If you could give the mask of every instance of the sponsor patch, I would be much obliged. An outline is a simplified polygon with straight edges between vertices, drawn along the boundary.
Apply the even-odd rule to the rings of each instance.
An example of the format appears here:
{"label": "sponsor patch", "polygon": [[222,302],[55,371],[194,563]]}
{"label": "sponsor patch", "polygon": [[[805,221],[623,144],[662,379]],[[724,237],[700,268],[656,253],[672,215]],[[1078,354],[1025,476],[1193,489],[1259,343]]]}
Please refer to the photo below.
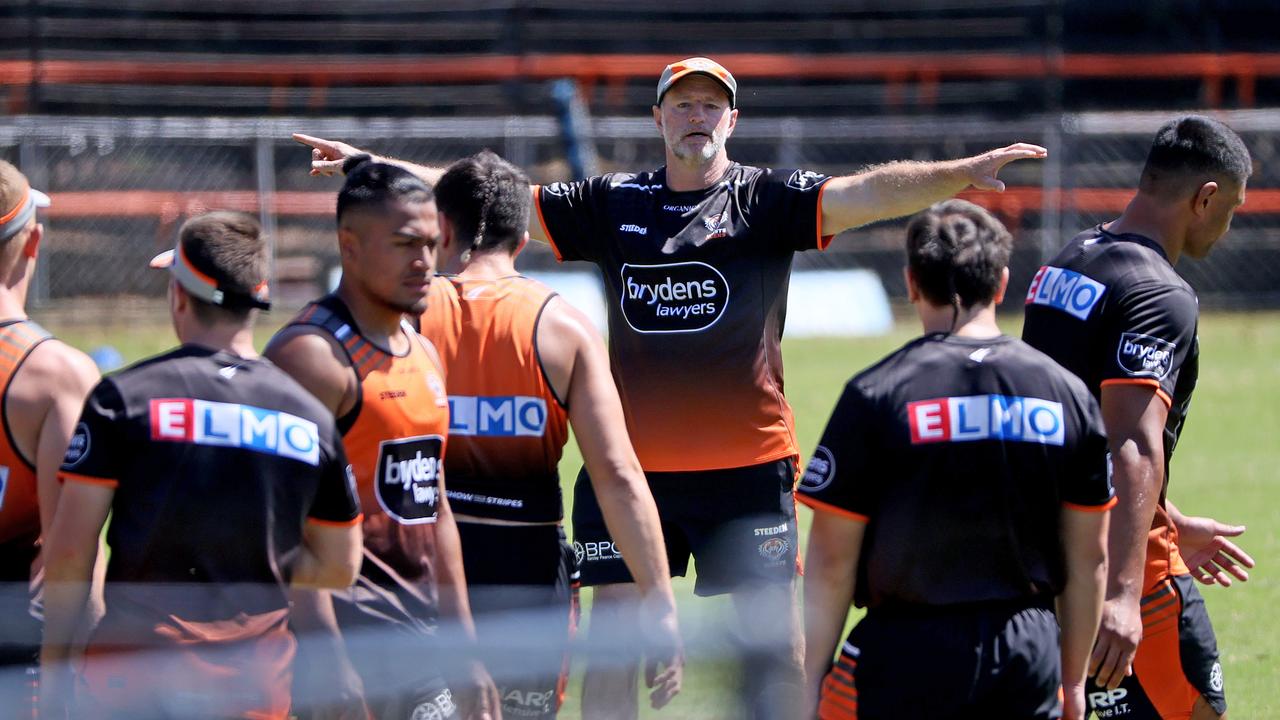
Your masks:
{"label": "sponsor patch", "polygon": [[825,446],[819,445],[810,459],[800,481],[800,490],[808,492],[818,492],[829,486],[835,476],[836,464],[832,453]]}
{"label": "sponsor patch", "polygon": [[546,691],[532,690],[522,690],[518,688],[511,688],[502,695],[503,716],[530,717],[543,717],[555,710],[553,703],[556,693],[555,689]]}
{"label": "sponsor patch", "polygon": [[1078,272],[1052,266],[1042,266],[1034,277],[1025,300],[1026,305],[1036,304],[1061,310],[1081,320],[1086,321],[1106,291],[1106,286]]}
{"label": "sponsor patch", "polygon": [[702,262],[687,262],[650,265],[624,264],[621,269],[622,289],[620,304],[624,318],[632,329],[641,333],[674,333],[703,331],[715,324],[723,314],[729,299],[729,286],[723,274],[712,266]]}
{"label": "sponsor patch", "polygon": [[403,524],[423,524],[436,522],[439,492],[438,481],[443,469],[442,462],[443,439],[439,434],[383,441],[378,449],[378,463],[374,479],[375,493],[382,509],[395,520]]}
{"label": "sponsor patch", "polygon": [[1122,333],[1117,348],[1117,363],[1129,376],[1163,379],[1171,370],[1173,357],[1177,344],[1162,339],[1138,333],[1127,333]]}
{"label": "sponsor patch", "polygon": [[619,231],[624,232],[638,234],[643,236],[648,234],[648,227],[635,224],[624,223],[619,226]]}
{"label": "sponsor patch", "polygon": [[545,432],[548,413],[545,399],[526,396],[465,396],[455,395],[448,398],[450,413],[449,434],[469,436],[504,437],[541,437]]}
{"label": "sponsor patch", "polygon": [[788,529],[788,523],[785,522],[779,525],[754,529],[754,535],[758,537],[763,536],[771,536],[780,535],[786,533]]}
{"label": "sponsor patch", "polygon": [[1111,690],[1101,690],[1088,693],[1087,698],[1089,704],[1099,718],[1107,718],[1127,715],[1130,711],[1129,704],[1124,701],[1128,693],[1127,689],[1119,687]]}
{"label": "sponsor patch", "polygon": [[799,170],[795,170],[788,179],[786,183],[787,186],[801,191],[808,191],[822,184],[829,176],[813,171]]}
{"label": "sponsor patch", "polygon": [[614,542],[608,541],[579,543],[575,541],[574,548],[578,563],[603,561],[607,560],[622,559],[623,555]]}
{"label": "sponsor patch", "polygon": [[1220,693],[1223,689],[1224,685],[1222,668],[1220,662],[1215,661],[1211,668],[1209,679],[1209,684],[1212,691]]}
{"label": "sponsor patch", "polygon": [[663,211],[684,214],[694,210],[699,206],[695,205],[679,205],[663,204]]}
{"label": "sponsor patch", "polygon": [[1062,403],[1035,398],[995,395],[976,395],[972,396],[940,398],[911,402],[906,407],[912,444],[990,440],[1017,441],[1062,446],[1065,440],[1065,427]]}
{"label": "sponsor patch", "polygon": [[239,448],[300,461],[315,466],[319,465],[318,427],[314,422],[283,412],[239,404],[180,398],[157,398],[149,401],[149,418],[152,441],[156,441]]}
{"label": "sponsor patch", "polygon": [[63,460],[63,469],[72,469],[77,465],[88,455],[91,445],[91,435],[86,422],[79,422],[75,428]]}

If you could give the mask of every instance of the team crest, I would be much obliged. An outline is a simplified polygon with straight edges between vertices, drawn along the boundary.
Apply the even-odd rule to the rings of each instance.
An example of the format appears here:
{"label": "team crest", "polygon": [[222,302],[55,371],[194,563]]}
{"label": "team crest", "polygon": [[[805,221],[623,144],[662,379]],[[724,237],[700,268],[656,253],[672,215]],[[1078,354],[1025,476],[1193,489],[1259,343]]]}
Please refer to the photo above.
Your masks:
{"label": "team crest", "polygon": [[436,406],[443,407],[447,405],[448,401],[444,385],[441,379],[434,373],[428,373],[426,377],[426,382],[430,390],[434,396],[434,402]]}
{"label": "team crest", "polygon": [[771,562],[780,560],[787,552],[790,548],[790,544],[787,539],[780,537],[773,537],[766,540],[759,545],[759,551],[760,555]]}

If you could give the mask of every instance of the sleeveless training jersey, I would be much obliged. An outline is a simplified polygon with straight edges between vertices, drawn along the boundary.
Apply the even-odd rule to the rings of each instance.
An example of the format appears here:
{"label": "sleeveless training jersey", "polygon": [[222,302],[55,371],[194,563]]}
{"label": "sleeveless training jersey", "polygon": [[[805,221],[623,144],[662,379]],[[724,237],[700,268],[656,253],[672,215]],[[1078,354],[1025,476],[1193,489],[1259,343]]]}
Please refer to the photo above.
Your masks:
{"label": "sleeveless training jersey", "polygon": [[607,289],[612,367],[636,452],[645,471],[687,471],[744,467],[798,455],[791,409],[784,396],[781,345],[792,256],[798,250],[825,248],[830,239],[821,235],[821,194],[828,177],[803,170],[771,170],[733,164],[722,180],[704,190],[676,193],[667,188],[664,169],[636,174],[610,174],[578,182],[553,184],[539,188],[535,207],[549,242],[560,260],[586,260],[599,266]]}
{"label": "sleeveless training jersey", "polygon": [[[87,643],[85,675],[89,696],[109,706],[152,700],[159,694],[197,692],[230,702],[229,691],[268,717],[285,717],[289,704],[288,670],[294,654],[294,641],[287,631],[289,569],[301,545],[304,521],[352,526],[360,518],[343,447],[331,415],[313,396],[268,360],[248,359],[194,345],[186,345],[104,378],[88,397],[58,478],[115,488],[106,539],[110,549],[105,588],[106,613]],[[129,661],[114,651],[158,646],[165,649],[147,669],[121,670]]]}
{"label": "sleeveless training jersey", "polygon": [[[39,514],[36,469],[33,463],[19,452],[8,425],[0,440],[0,559],[0,583],[26,583],[30,578],[33,564],[38,554],[38,543],[41,531]],[[1,418],[7,417],[9,388],[20,365],[35,347],[52,336],[46,331],[30,320],[13,320],[0,324],[0,405]]]}
{"label": "sleeveless training jersey", "polygon": [[448,382],[450,412],[448,497],[454,512],[480,517],[527,522],[552,522],[564,517],[557,466],[568,436],[566,407],[550,387],[538,356],[534,337],[543,311],[555,293],[542,284],[519,275],[485,282],[440,276],[432,282],[427,311],[421,316],[422,333],[432,341],[440,354]]}
{"label": "sleeveless training jersey", "polygon": [[332,294],[306,307],[290,325],[315,325],[329,334],[343,347],[359,379],[359,393],[354,408],[337,420],[355,476],[365,516],[363,527],[365,555],[361,576],[419,606],[405,621],[417,624],[423,612],[434,614],[436,601],[435,573],[432,567],[435,539],[433,525],[436,519],[439,479],[442,473],[449,417],[447,400],[441,374],[428,353],[425,341],[408,323],[401,324],[411,344],[407,354],[399,357],[363,338],[345,304]]}
{"label": "sleeveless training jersey", "polygon": [[1158,243],[1141,235],[1109,233],[1100,226],[1077,235],[1052,261],[1038,271],[1027,294],[1023,338],[1080,377],[1099,400],[1103,386],[1115,384],[1150,385],[1169,408],[1164,434],[1165,481],[1149,534],[1143,587],[1151,588],[1168,576],[1189,573],[1177,549],[1177,535],[1165,509],[1170,461],[1184,423],[1198,376],[1198,300],[1194,291],[1175,271]]}
{"label": "sleeveless training jersey", "polygon": [[1099,407],[1080,380],[1019,340],[1005,336],[980,340],[937,333],[918,338],[853,378],[845,388],[799,486],[798,500],[817,509],[836,512],[868,523],[857,572],[855,604],[861,607],[907,607],[1043,599],[1059,594],[1065,584],[1060,515],[1063,505],[1082,510],[1105,510],[1115,504],[1106,466],[1106,447]]}

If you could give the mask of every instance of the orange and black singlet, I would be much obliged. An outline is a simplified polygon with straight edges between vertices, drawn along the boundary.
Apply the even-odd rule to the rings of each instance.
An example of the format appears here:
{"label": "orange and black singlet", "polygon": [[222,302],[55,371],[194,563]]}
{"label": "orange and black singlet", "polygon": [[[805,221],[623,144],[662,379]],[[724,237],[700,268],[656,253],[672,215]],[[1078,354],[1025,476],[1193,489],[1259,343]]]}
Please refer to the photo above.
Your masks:
{"label": "orange and black singlet", "polygon": [[478,517],[525,522],[555,522],[564,517],[557,466],[568,437],[567,408],[550,387],[537,352],[535,337],[540,317],[555,293],[544,285],[521,275],[483,281],[441,276],[432,283],[426,312],[421,317],[422,333],[432,341],[441,355],[449,387],[450,429],[448,497],[454,512]]}
{"label": "orange and black singlet", "polygon": [[436,591],[433,559],[439,482],[442,473],[449,413],[442,374],[428,353],[425,339],[406,323],[401,326],[411,342],[409,351],[401,357],[373,344],[361,334],[345,303],[332,294],[306,307],[291,324],[316,326],[329,334],[343,347],[359,380],[359,394],[355,406],[337,421],[353,469],[365,518],[363,523],[365,555],[361,576],[392,592],[407,591],[426,606],[421,611],[434,613]]}
{"label": "orange and black singlet", "polygon": [[[0,582],[27,582],[38,551],[40,527],[36,473],[35,465],[17,449],[11,430],[6,423],[4,432],[0,439]],[[30,320],[12,320],[0,324],[0,409],[7,418],[9,389],[20,365],[35,347],[52,336],[46,331]]]}

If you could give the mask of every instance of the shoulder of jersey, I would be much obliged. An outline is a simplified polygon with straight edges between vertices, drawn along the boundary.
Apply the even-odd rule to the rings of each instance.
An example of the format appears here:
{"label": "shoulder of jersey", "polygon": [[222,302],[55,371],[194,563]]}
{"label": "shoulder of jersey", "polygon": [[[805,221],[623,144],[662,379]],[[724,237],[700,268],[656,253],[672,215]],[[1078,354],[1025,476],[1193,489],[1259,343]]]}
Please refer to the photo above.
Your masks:
{"label": "shoulder of jersey", "polygon": [[936,344],[930,342],[930,336],[922,336],[911,340],[873,364],[862,370],[850,379],[849,384],[869,391],[881,385],[887,378],[892,385],[898,373],[905,370],[908,375],[914,374],[909,365],[917,353],[924,351]]}

